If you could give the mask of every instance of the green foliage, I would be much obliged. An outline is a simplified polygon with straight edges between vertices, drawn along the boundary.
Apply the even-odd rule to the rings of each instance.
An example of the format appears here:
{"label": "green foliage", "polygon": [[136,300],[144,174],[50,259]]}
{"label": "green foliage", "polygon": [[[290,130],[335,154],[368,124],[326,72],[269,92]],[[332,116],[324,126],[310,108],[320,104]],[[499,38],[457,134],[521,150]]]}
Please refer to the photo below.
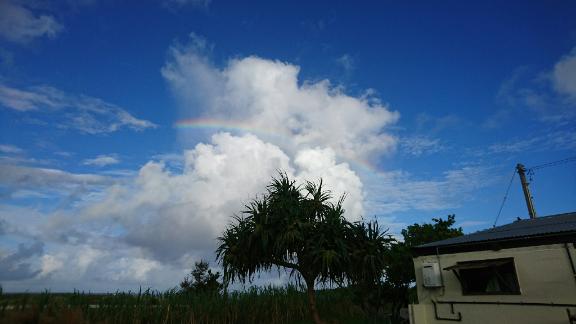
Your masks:
{"label": "green foliage", "polygon": [[[305,293],[293,286],[277,288],[268,287],[251,289],[224,294],[183,294],[174,290],[163,292],[147,290],[134,293],[126,292],[99,295],[77,292],[70,294],[43,293],[39,294],[4,294],[0,299],[0,323],[161,323],[309,323],[307,297]],[[344,289],[318,291],[318,308],[321,315],[332,323],[376,323],[364,314],[362,310],[353,303],[349,291]]]}
{"label": "green foliage", "polygon": [[411,251],[411,248],[424,244],[463,235],[462,228],[454,228],[455,220],[455,215],[448,215],[446,220],[439,218],[432,218],[433,223],[419,224],[410,225],[401,232],[403,236],[404,242],[395,242],[386,253],[386,257],[388,261],[388,266],[385,271],[385,276],[386,280],[380,288],[382,295],[382,300],[389,304],[392,316],[392,321],[395,323],[400,322],[399,315],[399,310],[415,299],[415,293],[412,287],[415,282],[415,274]]}
{"label": "green foliage", "polygon": [[448,215],[446,220],[439,218],[433,218],[433,224],[414,224],[407,227],[407,228],[401,231],[404,238],[404,243],[409,247],[414,247],[420,245],[463,235],[462,227],[456,228],[451,227],[455,224],[455,215]]}
{"label": "green foliage", "polygon": [[192,293],[207,294],[220,293],[223,288],[223,284],[218,281],[220,277],[220,272],[213,273],[209,268],[209,264],[205,261],[201,260],[200,262],[195,262],[195,267],[192,271],[190,275],[185,277],[183,281],[180,283],[181,291],[183,292]]}
{"label": "green foliage", "polygon": [[408,286],[415,282],[415,276],[411,252],[411,248],[424,244],[464,235],[461,227],[454,228],[455,220],[455,215],[448,215],[446,220],[439,218],[432,218],[433,223],[415,224],[409,226],[401,231],[404,241],[396,243],[388,252],[389,266],[386,273],[386,277],[391,284],[395,286]]}
{"label": "green foliage", "polygon": [[389,266],[389,262],[386,258],[386,253],[395,240],[388,235],[386,235],[386,231],[381,231],[377,221],[366,223],[358,222],[349,227],[348,243],[350,254],[350,258],[347,273],[347,278],[351,284],[370,283],[378,283],[381,279],[383,271]]}
{"label": "green foliage", "polygon": [[343,216],[342,199],[336,204],[329,203],[330,194],[322,189],[322,184],[307,183],[303,190],[284,174],[267,186],[267,194],[261,199],[255,199],[247,205],[242,217],[234,216],[235,223],[231,224],[219,239],[221,243],[217,250],[217,256],[224,268],[224,278],[226,282],[237,280],[243,282],[251,280],[257,272],[269,270],[275,266],[288,268],[300,275],[309,283],[318,278],[322,281],[342,282],[348,252],[345,242],[345,227],[347,223]]}
{"label": "green foliage", "polygon": [[223,265],[225,283],[237,280],[241,282],[251,281],[255,274],[276,267],[283,267],[291,270],[291,274],[305,281],[308,292],[310,311],[316,323],[321,322],[316,311],[314,288],[316,282],[342,285],[347,282],[357,283],[378,280],[385,266],[384,253],[386,246],[390,241],[378,227],[377,223],[350,223],[344,217],[343,196],[335,203],[330,202],[331,195],[329,191],[324,190],[322,180],[318,183],[307,182],[303,189],[282,173],[279,178],[274,178],[262,198],[254,200],[247,205],[241,216],[235,216],[233,221],[219,238],[220,244],[217,250],[217,257]]}
{"label": "green foliage", "polygon": [[386,257],[391,245],[394,241],[391,237],[386,235],[385,231],[381,231],[377,222],[369,223],[357,223],[350,228],[349,244],[351,252],[349,266],[347,273],[348,282],[351,290],[354,294],[356,303],[360,305],[364,311],[372,317],[377,317],[378,313],[382,310],[382,296],[383,274],[389,265],[389,261]]}

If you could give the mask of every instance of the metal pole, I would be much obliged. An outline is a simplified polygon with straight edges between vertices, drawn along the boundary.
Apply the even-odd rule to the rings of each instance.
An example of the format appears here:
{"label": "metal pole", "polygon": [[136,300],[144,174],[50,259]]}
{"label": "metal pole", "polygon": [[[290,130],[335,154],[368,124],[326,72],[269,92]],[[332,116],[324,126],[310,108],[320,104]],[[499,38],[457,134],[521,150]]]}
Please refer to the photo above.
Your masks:
{"label": "metal pole", "polygon": [[535,219],[537,217],[536,212],[534,207],[533,198],[530,193],[529,187],[529,183],[527,182],[525,172],[526,172],[526,168],[522,164],[518,163],[516,167],[516,168],[521,180],[521,183],[525,198],[529,214],[531,219]]}

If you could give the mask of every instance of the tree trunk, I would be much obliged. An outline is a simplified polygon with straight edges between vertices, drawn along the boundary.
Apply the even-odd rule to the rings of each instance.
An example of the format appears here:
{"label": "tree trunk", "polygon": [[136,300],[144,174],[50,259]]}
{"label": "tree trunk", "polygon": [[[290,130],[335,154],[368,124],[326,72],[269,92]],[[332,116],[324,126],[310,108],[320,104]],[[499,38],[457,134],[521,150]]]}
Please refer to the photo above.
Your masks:
{"label": "tree trunk", "polygon": [[314,282],[313,278],[312,280],[305,279],[307,286],[307,291],[309,306],[310,311],[312,319],[313,320],[315,324],[323,324],[325,323],[321,320],[316,304],[316,297],[314,287]]}

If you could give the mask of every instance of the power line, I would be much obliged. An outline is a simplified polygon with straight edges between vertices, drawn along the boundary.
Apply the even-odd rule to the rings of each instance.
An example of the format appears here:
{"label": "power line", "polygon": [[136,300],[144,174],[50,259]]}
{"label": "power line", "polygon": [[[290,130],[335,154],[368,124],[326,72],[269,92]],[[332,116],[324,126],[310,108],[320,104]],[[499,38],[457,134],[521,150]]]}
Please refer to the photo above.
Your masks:
{"label": "power line", "polygon": [[555,166],[576,161],[576,156],[572,157],[560,160],[546,163],[528,168],[530,170],[535,170],[544,168],[549,167]]}
{"label": "power line", "polygon": [[[533,182],[534,170],[542,169],[544,168],[556,166],[572,162],[576,162],[576,156],[571,157],[560,160],[550,162],[534,166],[526,169],[530,177],[530,181]],[[494,222],[493,227],[495,227],[500,216],[506,201],[512,184],[517,171],[515,168],[507,188],[501,204],[496,218]]]}
{"label": "power line", "polygon": [[514,169],[513,173],[508,185],[506,192],[504,196],[501,204],[496,218],[494,222],[493,227],[495,227],[498,220],[500,216],[506,201],[509,193],[509,191],[513,182],[514,178],[516,174],[516,169]]}

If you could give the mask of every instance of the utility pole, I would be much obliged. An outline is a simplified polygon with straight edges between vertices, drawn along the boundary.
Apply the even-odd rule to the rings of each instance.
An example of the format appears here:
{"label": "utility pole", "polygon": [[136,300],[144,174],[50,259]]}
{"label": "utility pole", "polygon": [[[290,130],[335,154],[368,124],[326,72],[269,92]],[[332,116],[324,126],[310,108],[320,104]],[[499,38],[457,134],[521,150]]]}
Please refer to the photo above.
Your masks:
{"label": "utility pole", "polygon": [[525,176],[526,169],[524,165],[519,163],[518,163],[516,167],[516,168],[521,180],[521,183],[525,198],[529,214],[531,219],[535,219],[537,217],[536,212],[534,206],[533,199],[530,193],[529,186],[529,184],[526,179],[526,174]]}

